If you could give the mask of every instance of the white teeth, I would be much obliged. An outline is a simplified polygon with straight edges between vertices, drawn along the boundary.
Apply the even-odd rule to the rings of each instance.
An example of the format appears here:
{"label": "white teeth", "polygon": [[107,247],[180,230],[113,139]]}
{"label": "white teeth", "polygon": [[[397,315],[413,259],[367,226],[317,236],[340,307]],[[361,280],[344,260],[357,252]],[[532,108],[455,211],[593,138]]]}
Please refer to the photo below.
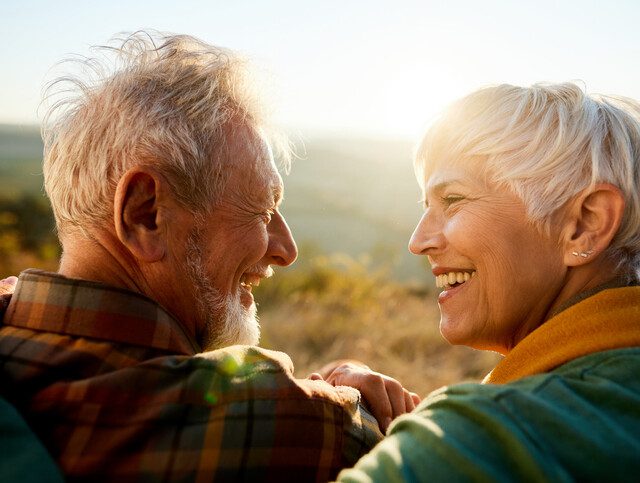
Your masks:
{"label": "white teeth", "polygon": [[463,283],[469,280],[474,276],[476,272],[472,271],[473,272],[450,272],[436,276],[436,287],[441,288],[447,288],[451,285],[458,283]]}
{"label": "white teeth", "polygon": [[245,273],[240,279],[240,285],[247,287],[258,286],[260,283],[261,277],[262,276],[253,274]]}

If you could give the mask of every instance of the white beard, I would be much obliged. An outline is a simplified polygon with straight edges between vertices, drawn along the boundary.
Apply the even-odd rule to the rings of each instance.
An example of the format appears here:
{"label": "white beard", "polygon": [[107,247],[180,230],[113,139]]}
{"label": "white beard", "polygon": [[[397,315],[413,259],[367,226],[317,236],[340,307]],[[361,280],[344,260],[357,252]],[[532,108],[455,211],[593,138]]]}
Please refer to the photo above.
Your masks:
{"label": "white beard", "polygon": [[198,318],[204,327],[199,339],[203,351],[213,350],[237,344],[257,345],[260,337],[260,330],[255,302],[248,309],[241,303],[239,290],[224,297],[211,283],[207,277],[204,265],[200,241],[200,230],[196,228],[189,235],[186,246],[186,263],[188,276],[194,288],[197,301]]}

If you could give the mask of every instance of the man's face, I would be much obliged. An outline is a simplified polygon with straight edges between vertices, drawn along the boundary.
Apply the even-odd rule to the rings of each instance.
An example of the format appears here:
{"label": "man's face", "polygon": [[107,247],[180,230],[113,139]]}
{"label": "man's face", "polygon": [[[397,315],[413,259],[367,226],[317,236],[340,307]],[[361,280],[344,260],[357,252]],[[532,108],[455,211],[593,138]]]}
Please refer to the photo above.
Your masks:
{"label": "man's face", "polygon": [[283,192],[282,180],[275,166],[271,152],[266,142],[257,136],[245,134],[239,137],[230,151],[234,158],[230,164],[230,175],[221,200],[211,211],[195,222],[189,234],[186,244],[187,280],[195,297],[198,315],[196,322],[196,336],[205,351],[234,344],[257,344],[259,337],[259,327],[256,317],[256,308],[252,293],[252,286],[258,285],[261,279],[272,275],[271,265],[288,266],[297,258],[297,248],[284,218],[279,210]]}

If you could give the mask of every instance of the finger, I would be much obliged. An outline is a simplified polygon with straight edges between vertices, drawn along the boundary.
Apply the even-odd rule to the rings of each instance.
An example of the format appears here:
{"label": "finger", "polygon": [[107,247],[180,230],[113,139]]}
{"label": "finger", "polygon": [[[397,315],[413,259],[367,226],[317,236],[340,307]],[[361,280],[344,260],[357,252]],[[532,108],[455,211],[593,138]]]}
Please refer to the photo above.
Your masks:
{"label": "finger", "polygon": [[317,372],[323,376],[327,380],[330,375],[337,371],[348,371],[354,368],[359,368],[364,369],[370,371],[370,369],[363,363],[359,361],[351,359],[345,359],[341,360],[337,360],[327,364],[318,371]]}
{"label": "finger", "polygon": [[381,376],[368,375],[370,376],[362,376],[363,378],[368,377],[368,381],[364,381],[360,390],[372,413],[378,422],[381,430],[384,434],[393,417],[393,411],[386,389],[384,382]]}
{"label": "finger", "polygon": [[9,296],[14,293],[16,283],[18,279],[13,276],[7,278],[0,281],[0,295],[5,295]]}
{"label": "finger", "polygon": [[307,379],[314,380],[324,380],[321,374],[317,373],[311,373],[307,378]]}
{"label": "finger", "polygon": [[339,366],[334,368],[327,372],[323,369],[317,373],[322,375],[325,381],[335,386],[337,385],[341,385],[341,380],[348,376],[347,375],[348,370],[343,366]]}
{"label": "finger", "polygon": [[395,418],[403,414],[407,411],[405,404],[404,390],[399,382],[390,378],[385,380],[385,385],[388,397],[393,411],[392,418],[396,419]]}
{"label": "finger", "polygon": [[416,407],[421,401],[421,397],[419,396],[415,393],[411,392],[411,397]]}
{"label": "finger", "polygon": [[409,412],[415,409],[416,404],[415,404],[411,394],[409,391],[405,390],[402,392],[404,393],[405,405],[407,412]]}

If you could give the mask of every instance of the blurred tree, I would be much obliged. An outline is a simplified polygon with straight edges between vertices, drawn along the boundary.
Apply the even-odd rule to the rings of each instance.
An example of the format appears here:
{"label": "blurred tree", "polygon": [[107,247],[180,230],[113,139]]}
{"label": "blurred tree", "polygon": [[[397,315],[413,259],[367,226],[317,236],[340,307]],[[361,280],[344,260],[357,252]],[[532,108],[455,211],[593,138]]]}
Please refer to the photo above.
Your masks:
{"label": "blurred tree", "polygon": [[60,252],[58,241],[55,233],[53,216],[47,200],[42,196],[30,194],[24,194],[15,198],[0,198],[0,275],[5,276],[10,275],[30,266],[50,269],[54,267]]}

